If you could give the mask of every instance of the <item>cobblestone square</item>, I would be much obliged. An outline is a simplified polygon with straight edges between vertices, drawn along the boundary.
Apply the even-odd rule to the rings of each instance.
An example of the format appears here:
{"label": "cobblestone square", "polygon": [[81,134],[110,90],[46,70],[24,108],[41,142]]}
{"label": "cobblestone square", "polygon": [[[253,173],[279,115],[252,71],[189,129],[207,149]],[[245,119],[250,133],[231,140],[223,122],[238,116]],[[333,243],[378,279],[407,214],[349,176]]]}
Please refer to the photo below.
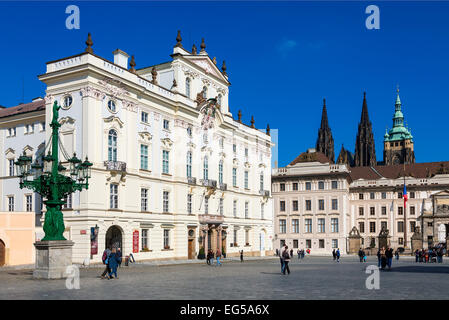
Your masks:
{"label": "cobblestone square", "polygon": [[103,280],[98,277],[104,269],[99,267],[80,268],[80,290],[67,290],[65,280],[32,280],[32,270],[0,269],[0,299],[141,299],[222,300],[274,299],[279,300],[320,299],[449,299],[449,259],[441,264],[429,264],[415,263],[411,257],[402,257],[398,262],[394,259],[392,271],[380,271],[380,290],[368,290],[364,284],[369,274],[365,273],[367,265],[377,265],[377,258],[371,256],[366,263],[360,263],[357,257],[342,257],[340,264],[327,257],[308,257],[300,261],[293,259],[290,265],[291,275],[280,274],[280,264],[278,259],[249,260],[242,263],[235,260],[224,262],[222,267],[209,266],[205,263],[176,264],[160,266],[148,264],[137,264],[119,269],[119,280]]}

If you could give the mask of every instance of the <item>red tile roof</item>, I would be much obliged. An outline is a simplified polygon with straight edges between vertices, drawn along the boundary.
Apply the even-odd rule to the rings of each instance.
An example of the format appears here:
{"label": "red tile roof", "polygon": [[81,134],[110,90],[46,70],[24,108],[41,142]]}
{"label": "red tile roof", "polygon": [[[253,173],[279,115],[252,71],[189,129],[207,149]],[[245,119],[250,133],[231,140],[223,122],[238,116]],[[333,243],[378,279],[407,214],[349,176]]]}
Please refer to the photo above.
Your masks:
{"label": "red tile roof", "polygon": [[405,167],[405,176],[411,176],[417,178],[427,178],[431,177],[437,173],[449,173],[449,161],[442,161],[438,162],[432,162],[422,163],[406,164],[405,166],[403,164],[386,166],[364,167],[350,167],[350,175],[353,181],[358,179],[375,180],[382,178],[393,179],[399,178],[404,176],[404,167]]}
{"label": "red tile roof", "polygon": [[42,100],[38,100],[30,103],[22,104],[12,107],[1,109],[0,110],[0,118],[26,113],[36,111],[45,110],[45,101],[43,98]]}

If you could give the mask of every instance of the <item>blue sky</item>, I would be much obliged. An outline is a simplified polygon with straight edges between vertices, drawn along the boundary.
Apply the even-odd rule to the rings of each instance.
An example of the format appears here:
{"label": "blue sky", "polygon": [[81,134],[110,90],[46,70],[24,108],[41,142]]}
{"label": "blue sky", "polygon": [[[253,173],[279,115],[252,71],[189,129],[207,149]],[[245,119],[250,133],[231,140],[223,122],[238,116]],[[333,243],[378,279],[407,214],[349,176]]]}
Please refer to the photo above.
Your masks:
{"label": "blue sky", "polygon": [[[193,41],[199,49],[201,38],[205,38],[208,53],[219,61],[226,60],[227,69],[232,85],[230,89],[230,109],[235,114],[241,108],[244,122],[249,123],[252,114],[255,118],[257,128],[265,128],[268,122],[273,129],[279,129],[279,166],[286,165],[300,153],[315,144],[321,116],[322,98],[326,97],[329,120],[335,142],[336,158],[342,145],[353,151],[362,104],[363,90],[367,92],[368,109],[375,137],[377,159],[382,160],[383,147],[382,140],[387,126],[391,128],[396,86],[399,85],[405,118],[414,135],[416,160],[420,162],[449,160],[448,136],[449,112],[448,82],[449,66],[449,2],[422,3],[418,2],[256,2],[153,2],[147,1],[118,3],[114,2],[0,2],[1,84],[0,104],[9,107],[22,102],[23,82],[25,103],[37,96],[44,96],[45,87],[36,77],[45,72],[45,62],[84,52],[87,33],[92,32],[94,53],[112,61],[112,51],[119,48],[135,56],[138,68],[170,60],[177,30],[181,29],[184,46],[190,49]],[[79,31],[65,29],[65,7],[70,4],[76,4],[80,7],[81,19]],[[380,30],[368,30],[365,26],[365,7],[374,3],[380,7]]]}

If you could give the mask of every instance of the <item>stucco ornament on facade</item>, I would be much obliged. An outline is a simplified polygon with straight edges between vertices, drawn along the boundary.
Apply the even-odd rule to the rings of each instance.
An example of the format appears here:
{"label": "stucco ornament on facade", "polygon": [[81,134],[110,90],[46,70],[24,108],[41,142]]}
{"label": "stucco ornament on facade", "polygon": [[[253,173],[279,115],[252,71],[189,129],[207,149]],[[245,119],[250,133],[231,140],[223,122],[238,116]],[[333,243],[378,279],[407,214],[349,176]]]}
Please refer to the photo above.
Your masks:
{"label": "stucco ornament on facade", "polygon": [[100,101],[104,99],[106,95],[105,93],[100,90],[95,88],[91,86],[86,86],[80,90],[82,97],[91,97],[96,99]]}
{"label": "stucco ornament on facade", "polygon": [[111,78],[103,78],[105,79],[99,81],[98,84],[102,85],[106,89],[107,93],[116,98],[117,98],[130,95],[128,91],[125,89],[125,85],[119,80]]}

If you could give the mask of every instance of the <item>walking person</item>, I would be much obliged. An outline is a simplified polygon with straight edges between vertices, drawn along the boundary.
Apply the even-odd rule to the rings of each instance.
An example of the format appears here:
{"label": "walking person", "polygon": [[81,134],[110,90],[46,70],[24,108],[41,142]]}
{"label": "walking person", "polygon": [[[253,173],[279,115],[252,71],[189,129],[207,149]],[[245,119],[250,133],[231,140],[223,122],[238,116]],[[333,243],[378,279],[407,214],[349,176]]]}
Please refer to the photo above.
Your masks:
{"label": "walking person", "polygon": [[340,262],[340,252],[339,248],[337,248],[336,255],[337,262]]}
{"label": "walking person", "polygon": [[286,245],[284,244],[280,251],[280,256],[279,254],[280,259],[281,269],[281,273],[283,272],[284,268],[284,253],[287,249]]}
{"label": "walking person", "polygon": [[415,262],[418,263],[419,259],[419,251],[417,248],[415,251]]}
{"label": "walking person", "polygon": [[393,254],[393,248],[387,247],[385,254],[386,256],[388,269],[390,270],[392,266]]}
{"label": "walking person", "polygon": [[300,260],[301,255],[301,251],[299,249],[297,250],[298,260]]}
{"label": "walking person", "polygon": [[118,279],[117,271],[119,260],[119,259],[116,248],[113,248],[111,253],[108,258],[109,274],[109,275],[108,279],[112,279],[112,275],[114,275],[116,280],[117,279]]}
{"label": "walking person", "polygon": [[122,259],[122,253],[120,248],[117,248],[117,255],[119,260],[118,265],[120,267],[121,267]]}
{"label": "walking person", "polygon": [[240,262],[243,262],[243,250],[241,250],[240,253]]}
{"label": "walking person", "polygon": [[107,247],[104,251],[102,257],[102,261],[105,266],[105,268],[102,274],[101,273],[101,278],[104,279],[105,279],[107,274],[109,274],[110,270],[108,265],[108,261],[107,260],[109,256],[111,253],[111,251],[109,247]]}
{"label": "walking person", "polygon": [[217,247],[216,256],[216,266],[218,266],[218,265],[222,266],[221,262],[220,261],[221,256],[222,254],[220,249],[218,248]]}
{"label": "walking person", "polygon": [[395,252],[396,261],[397,260],[399,260],[399,252],[398,248]]}
{"label": "walking person", "polygon": [[379,249],[377,253],[378,262],[378,266],[380,269],[381,265],[381,249]]}
{"label": "walking person", "polygon": [[335,262],[336,258],[336,252],[334,248],[332,252],[333,259]]}
{"label": "walking person", "polygon": [[379,250],[380,260],[380,265],[382,270],[384,270],[387,264],[386,250],[385,247],[383,247]]}
{"label": "walking person", "polygon": [[361,247],[358,252],[359,259],[362,264],[363,258],[363,253]]}
{"label": "walking person", "polygon": [[289,263],[291,258],[289,254],[288,247],[287,245],[283,253],[283,268],[282,272],[285,276],[285,271],[287,271],[289,275],[290,274],[290,270],[288,264]]}

